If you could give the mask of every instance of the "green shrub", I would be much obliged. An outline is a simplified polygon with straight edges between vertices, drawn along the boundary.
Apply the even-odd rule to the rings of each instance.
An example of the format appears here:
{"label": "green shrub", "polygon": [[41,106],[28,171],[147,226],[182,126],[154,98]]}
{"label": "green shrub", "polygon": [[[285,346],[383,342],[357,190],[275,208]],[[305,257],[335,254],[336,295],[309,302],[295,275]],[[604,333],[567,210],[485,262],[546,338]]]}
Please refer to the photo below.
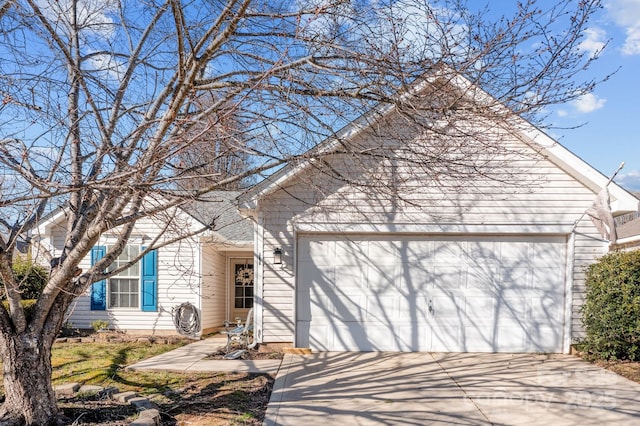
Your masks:
{"label": "green shrub", "polygon": [[586,337],[580,344],[580,348],[593,358],[610,360],[617,359],[640,360],[640,250],[628,252],[616,252],[605,255],[596,263],[590,266],[587,271],[586,282],[587,293],[585,303],[581,309],[582,317],[586,330]]}
{"label": "green shrub", "polygon": [[105,320],[93,320],[90,325],[94,330],[95,331],[107,330],[109,326],[109,322]]}
{"label": "green shrub", "polygon": [[[22,294],[22,299],[37,299],[41,294],[48,281],[49,276],[47,270],[42,266],[34,264],[30,261],[17,258],[12,267],[16,279],[19,283],[20,290]],[[6,297],[3,290],[2,292],[2,299]],[[0,281],[0,286],[4,286],[1,280]]]}
{"label": "green shrub", "polygon": [[[37,301],[36,299],[28,299],[26,300],[22,300],[21,303],[25,313],[26,320],[29,321],[33,318],[33,314],[35,305]],[[9,310],[9,303],[7,300],[3,300],[2,303],[7,311]]]}

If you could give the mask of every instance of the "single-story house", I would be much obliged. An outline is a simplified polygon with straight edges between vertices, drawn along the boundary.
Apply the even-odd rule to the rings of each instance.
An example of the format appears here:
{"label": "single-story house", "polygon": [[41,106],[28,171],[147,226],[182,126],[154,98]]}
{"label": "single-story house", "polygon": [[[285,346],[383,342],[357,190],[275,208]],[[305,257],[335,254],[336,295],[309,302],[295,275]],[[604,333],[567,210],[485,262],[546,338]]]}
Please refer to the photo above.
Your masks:
{"label": "single-story house", "polygon": [[[202,331],[217,328],[226,320],[245,316],[248,308],[254,307],[254,336],[259,343],[280,343],[320,351],[411,351],[566,352],[583,331],[579,313],[584,291],[584,268],[608,251],[610,245],[585,213],[601,190],[608,186],[613,216],[637,211],[639,200],[528,122],[511,116],[509,126],[488,122],[424,129],[416,118],[389,107],[365,115],[313,149],[307,160],[288,165],[243,193],[213,194],[224,202],[200,204],[233,225],[160,249],[148,265],[96,285],[74,305],[70,318],[74,326],[87,327],[95,319],[105,319],[118,329],[160,332],[173,330],[172,309],[188,301],[199,309]],[[42,244],[54,252],[62,246],[64,233],[55,214],[38,228]],[[133,254],[163,228],[149,219],[139,223],[130,243]],[[185,227],[192,221],[206,223],[210,219],[184,210]],[[428,80],[424,90],[416,88],[415,101],[429,102]],[[446,82],[466,93],[464,79]],[[105,234],[93,255],[109,244],[110,236]],[[141,286],[151,279],[150,292]]]}
{"label": "single-story house", "polygon": [[[375,116],[356,121],[314,149],[326,153],[323,161],[312,160],[287,166],[238,197],[242,213],[255,219],[255,330],[259,342],[281,342],[322,351],[567,352],[583,331],[579,311],[584,295],[584,268],[608,251],[610,242],[602,237],[585,211],[604,187],[608,187],[613,216],[637,210],[639,200],[525,120],[513,119],[510,129],[486,122],[486,134],[491,134],[506,152],[475,149],[473,139],[463,139],[459,146],[462,155],[482,157],[482,164],[455,178],[438,169],[438,162],[455,157],[451,150],[440,157],[427,157],[449,133],[412,129],[412,119],[390,107]],[[388,141],[384,155],[376,155],[381,139]],[[436,162],[423,168],[421,162],[432,160]],[[490,169],[499,170],[500,177],[491,175]],[[451,84],[467,85],[463,79]]]}
{"label": "single-story house", "polygon": [[[219,329],[226,319],[245,318],[253,303],[253,232],[251,222],[240,216],[234,201],[240,192],[222,191],[209,194],[206,201],[197,201],[177,210],[173,225],[183,230],[198,229],[212,222],[214,231],[205,232],[195,237],[169,244],[149,253],[133,267],[107,280],[96,283],[71,306],[68,319],[73,328],[92,328],[92,322],[99,320],[108,321],[110,328],[132,332],[163,334],[177,332],[173,319],[177,308],[189,302],[196,310],[198,318],[196,335]],[[60,254],[65,242],[64,209],[59,209],[42,221],[33,233],[39,242],[33,246],[35,259],[43,259],[36,250],[47,250],[54,257]],[[145,218],[137,223],[126,249],[118,261],[124,262],[138,254],[140,250],[160,233],[170,234],[161,218]],[[80,267],[86,269],[114,242],[115,234],[106,233]]]}

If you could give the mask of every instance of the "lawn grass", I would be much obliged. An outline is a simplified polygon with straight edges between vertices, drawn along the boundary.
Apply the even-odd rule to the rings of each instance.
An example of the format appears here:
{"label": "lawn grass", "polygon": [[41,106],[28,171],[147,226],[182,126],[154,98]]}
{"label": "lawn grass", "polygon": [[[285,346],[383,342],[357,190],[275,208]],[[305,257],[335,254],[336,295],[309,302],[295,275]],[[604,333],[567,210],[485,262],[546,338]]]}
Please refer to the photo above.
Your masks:
{"label": "lawn grass", "polygon": [[161,372],[143,372],[127,371],[123,368],[144,359],[175,349],[185,343],[141,343],[133,341],[126,342],[62,343],[54,345],[52,352],[52,381],[54,385],[73,382],[111,387],[117,387],[123,391],[134,391],[142,393],[148,393],[159,392],[182,381],[180,375]]}
{"label": "lawn grass", "polygon": [[[174,349],[191,342],[187,340],[172,343],[139,341],[113,342],[96,339],[92,342],[72,343],[55,343],[52,349],[52,381],[54,385],[72,382],[118,388],[119,392],[134,391],[158,404],[162,412],[171,417],[179,424],[189,424],[194,426],[239,424],[246,425],[258,425],[262,423],[274,378],[266,374],[226,373],[219,372],[207,373],[179,373],[156,371],[131,371],[124,368],[139,361]],[[116,419],[124,419],[128,422],[136,417],[135,409],[128,405],[81,395],[59,400],[59,407],[72,424],[112,425]],[[0,380],[0,394],[4,393]]]}

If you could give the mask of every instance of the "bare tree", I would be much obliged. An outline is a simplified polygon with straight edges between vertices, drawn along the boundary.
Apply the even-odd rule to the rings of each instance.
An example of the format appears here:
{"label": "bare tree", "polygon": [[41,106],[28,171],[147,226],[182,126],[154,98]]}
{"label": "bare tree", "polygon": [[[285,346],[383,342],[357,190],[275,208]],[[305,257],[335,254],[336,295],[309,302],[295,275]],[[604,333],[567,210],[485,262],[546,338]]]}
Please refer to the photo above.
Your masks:
{"label": "bare tree", "polygon": [[[249,158],[249,151],[242,121],[235,114],[233,108],[226,108],[220,106],[184,131],[180,137],[190,139],[187,143],[190,146],[179,153],[177,162],[174,166],[176,170],[176,177],[181,176],[177,186],[186,189],[195,190],[213,185],[220,181],[228,180],[229,184],[220,189],[231,190],[237,190],[248,186],[251,177],[238,181],[235,177],[250,169]],[[193,101],[193,106],[196,111],[200,111],[216,101],[210,97],[205,95]]]}
{"label": "bare tree", "polygon": [[[443,139],[406,152],[407,159],[436,175],[464,176],[479,165],[472,162],[473,153],[499,153],[501,148],[458,122],[472,118],[501,125],[516,114],[536,119],[546,106],[574,99],[592,90],[595,81],[577,79],[593,59],[578,49],[589,18],[600,8],[599,1],[560,0],[545,8],[532,0],[518,3],[511,16],[495,19],[490,10],[469,10],[462,1],[396,0],[391,2],[334,0],[264,1],[238,0],[144,0],[139,2],[79,0],[0,0],[0,167],[2,171],[0,206],[0,275],[9,308],[0,305],[0,340],[6,400],[0,409],[0,422],[8,424],[52,424],[58,412],[51,384],[51,348],[68,306],[94,282],[108,277],[107,268],[121,252],[138,219],[167,212],[213,189],[227,188],[251,177],[258,178],[284,165],[315,157],[323,164],[323,150],[307,150],[374,106],[393,105],[408,122]],[[29,319],[22,306],[19,286],[12,271],[16,241],[55,208],[65,209],[66,244]],[[205,141],[222,142],[222,157],[242,159],[243,167],[220,174],[218,169],[203,169],[206,178],[184,190],[185,169],[174,161]],[[120,238],[94,266],[80,274],[77,267],[103,233],[118,228]],[[342,144],[343,153],[385,157],[387,149],[382,138],[379,149]],[[461,74],[474,84],[465,90],[446,84]],[[475,86],[482,87],[491,97],[475,103]],[[411,90],[422,79],[429,86],[418,94]],[[210,95],[210,102],[198,103],[204,92]]]}

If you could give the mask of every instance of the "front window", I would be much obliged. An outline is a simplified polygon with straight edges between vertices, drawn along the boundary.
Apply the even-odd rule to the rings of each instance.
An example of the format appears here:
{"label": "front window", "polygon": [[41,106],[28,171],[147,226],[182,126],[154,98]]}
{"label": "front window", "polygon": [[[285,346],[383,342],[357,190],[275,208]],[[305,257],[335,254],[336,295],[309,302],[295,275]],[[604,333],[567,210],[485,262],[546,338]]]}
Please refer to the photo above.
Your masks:
{"label": "front window", "polygon": [[[109,304],[109,308],[138,308],[140,296],[139,290],[140,280],[140,265],[138,261],[135,264],[113,276],[108,280]],[[108,269],[108,271],[113,271],[127,264],[141,253],[139,246],[128,245]]]}

